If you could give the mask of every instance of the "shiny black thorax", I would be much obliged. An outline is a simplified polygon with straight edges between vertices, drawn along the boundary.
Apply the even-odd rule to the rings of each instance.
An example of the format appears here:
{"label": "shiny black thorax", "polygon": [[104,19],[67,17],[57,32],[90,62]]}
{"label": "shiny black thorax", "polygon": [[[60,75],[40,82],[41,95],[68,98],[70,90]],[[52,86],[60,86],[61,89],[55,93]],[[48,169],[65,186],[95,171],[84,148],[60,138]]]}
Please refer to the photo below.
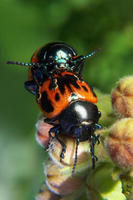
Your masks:
{"label": "shiny black thorax", "polygon": [[92,133],[96,128],[96,124],[98,121],[100,116],[100,112],[98,110],[97,106],[92,103],[87,101],[83,101],[79,100],[80,101],[75,101],[70,104],[58,117],[59,123],[64,134],[69,135],[73,136],[71,137],[79,138],[80,141],[84,141],[90,138],[90,137]]}
{"label": "shiny black thorax", "polygon": [[96,105],[90,102],[86,101],[76,100],[77,101],[72,101],[68,107],[61,112],[56,118],[48,120],[49,119],[45,120],[49,123],[53,124],[54,121],[58,120],[58,122],[57,129],[61,131],[60,132],[66,135],[72,136],[74,138],[78,138],[80,142],[81,141],[89,140],[94,133],[95,130],[100,128],[100,125],[97,124],[101,114]]}
{"label": "shiny black thorax", "polygon": [[46,71],[51,74],[52,73],[57,70],[58,70],[62,69],[71,71],[81,73],[81,72],[83,65],[84,61],[82,60],[77,61],[75,60],[74,62],[75,57],[77,57],[77,52],[69,45],[65,43],[61,42],[51,42],[53,43],[49,43],[43,47],[39,50],[36,56],[38,60],[38,63],[40,63],[40,67],[41,65],[45,73],[45,71]]}

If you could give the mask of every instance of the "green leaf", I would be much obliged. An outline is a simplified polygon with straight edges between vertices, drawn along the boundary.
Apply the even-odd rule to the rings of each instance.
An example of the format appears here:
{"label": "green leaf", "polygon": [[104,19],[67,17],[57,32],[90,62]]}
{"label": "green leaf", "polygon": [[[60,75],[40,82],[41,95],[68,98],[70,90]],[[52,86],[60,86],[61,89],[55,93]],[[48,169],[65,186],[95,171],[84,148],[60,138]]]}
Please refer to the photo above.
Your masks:
{"label": "green leaf", "polygon": [[[122,200],[126,200],[126,198],[124,194],[122,192],[122,183],[120,179],[119,178],[115,179],[113,179],[113,166],[112,168],[111,164],[105,163],[100,166],[93,172],[90,175],[88,179],[88,193],[89,193],[91,197],[91,199],[93,195],[93,200],[102,200],[100,199],[107,200],[115,200],[113,199]],[[93,190],[93,194],[92,192]]]}

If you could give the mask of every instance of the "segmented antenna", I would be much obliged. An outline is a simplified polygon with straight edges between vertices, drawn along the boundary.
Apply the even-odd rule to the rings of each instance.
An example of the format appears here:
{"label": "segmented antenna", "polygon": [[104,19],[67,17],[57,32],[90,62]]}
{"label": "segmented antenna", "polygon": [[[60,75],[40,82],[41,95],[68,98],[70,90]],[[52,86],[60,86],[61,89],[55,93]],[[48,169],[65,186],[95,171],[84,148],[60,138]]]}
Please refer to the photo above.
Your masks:
{"label": "segmented antenna", "polygon": [[76,143],[75,157],[75,158],[72,171],[72,177],[74,174],[77,162],[77,158],[78,148],[79,142],[79,138],[77,138]]}
{"label": "segmented antenna", "polygon": [[23,66],[38,66],[39,68],[40,64],[41,63],[27,63],[16,61],[8,61],[7,64],[13,64]]}
{"label": "segmented antenna", "polygon": [[100,51],[100,49],[98,49],[94,51],[85,56],[79,56],[72,60],[70,61],[75,63],[83,60],[85,60],[87,58],[88,58],[95,55],[96,53]]}

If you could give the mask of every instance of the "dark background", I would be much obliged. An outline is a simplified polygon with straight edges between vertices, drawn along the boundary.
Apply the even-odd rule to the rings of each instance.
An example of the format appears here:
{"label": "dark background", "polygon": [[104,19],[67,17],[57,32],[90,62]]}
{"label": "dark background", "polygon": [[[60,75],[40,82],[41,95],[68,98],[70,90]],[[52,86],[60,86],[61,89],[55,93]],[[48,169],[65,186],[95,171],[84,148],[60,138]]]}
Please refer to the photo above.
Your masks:
{"label": "dark background", "polygon": [[33,96],[24,89],[23,85],[27,78],[27,68],[13,65],[6,65],[6,61],[11,60],[29,62],[32,55],[36,49],[48,42],[55,41],[63,41],[73,46],[79,53],[85,55],[93,49],[101,48],[101,52],[87,61],[84,69],[83,76],[90,84],[104,92],[109,93],[119,79],[123,76],[132,74],[133,70],[133,1],[129,0],[124,1],[118,0],[67,0],[69,1],[57,0],[52,1],[44,0],[0,0],[0,7],[0,82],[0,101],[0,165],[0,195],[2,200],[26,200],[33,199],[44,179],[42,164],[46,158],[46,154],[43,150],[35,141],[35,125],[40,113]]}

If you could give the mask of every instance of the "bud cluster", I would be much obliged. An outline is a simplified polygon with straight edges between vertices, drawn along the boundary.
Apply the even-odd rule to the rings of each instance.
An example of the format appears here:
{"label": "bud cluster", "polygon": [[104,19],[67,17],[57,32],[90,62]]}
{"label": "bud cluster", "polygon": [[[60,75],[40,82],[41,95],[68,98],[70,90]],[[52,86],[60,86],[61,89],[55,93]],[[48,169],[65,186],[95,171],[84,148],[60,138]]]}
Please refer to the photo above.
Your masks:
{"label": "bud cluster", "polygon": [[[129,76],[120,80],[115,89],[113,89],[111,96],[103,94],[98,90],[95,90],[98,97],[98,101],[97,105],[102,114],[99,123],[104,128],[96,131],[96,135],[99,135],[100,144],[95,146],[95,154],[98,158],[95,169],[92,169],[92,160],[90,150],[90,143],[87,141],[79,143],[77,155],[77,163],[74,175],[72,177],[72,171],[75,157],[76,141],[72,138],[61,134],[60,138],[64,143],[67,148],[61,163],[60,158],[62,147],[56,138],[50,140],[49,135],[49,131],[53,126],[45,123],[43,117],[38,121],[36,138],[38,143],[45,148],[50,142],[48,153],[50,158],[44,167],[44,173],[46,178],[45,185],[43,185],[40,192],[36,198],[36,200],[54,200],[59,199],[63,200],[70,199],[68,200],[79,199],[91,199],[98,200],[103,199],[114,200],[114,196],[119,200],[125,200],[130,198],[132,193],[127,191],[127,183],[131,188],[130,192],[133,190],[133,184],[130,184],[132,179],[131,173],[133,170],[133,77]],[[122,176],[124,175],[126,170],[126,176]]]}
{"label": "bud cluster", "polygon": [[112,104],[115,112],[118,116],[123,117],[133,117],[133,76],[127,76],[129,77],[125,77],[121,79],[120,80],[117,85],[115,89],[112,92]]}
{"label": "bud cluster", "polygon": [[106,143],[107,149],[111,158],[115,164],[121,168],[126,169],[133,169],[133,76],[130,76],[123,78],[118,82],[116,87],[112,92],[111,96],[112,100],[112,105],[115,113],[119,118],[111,127],[109,130],[109,135],[106,141]]}

